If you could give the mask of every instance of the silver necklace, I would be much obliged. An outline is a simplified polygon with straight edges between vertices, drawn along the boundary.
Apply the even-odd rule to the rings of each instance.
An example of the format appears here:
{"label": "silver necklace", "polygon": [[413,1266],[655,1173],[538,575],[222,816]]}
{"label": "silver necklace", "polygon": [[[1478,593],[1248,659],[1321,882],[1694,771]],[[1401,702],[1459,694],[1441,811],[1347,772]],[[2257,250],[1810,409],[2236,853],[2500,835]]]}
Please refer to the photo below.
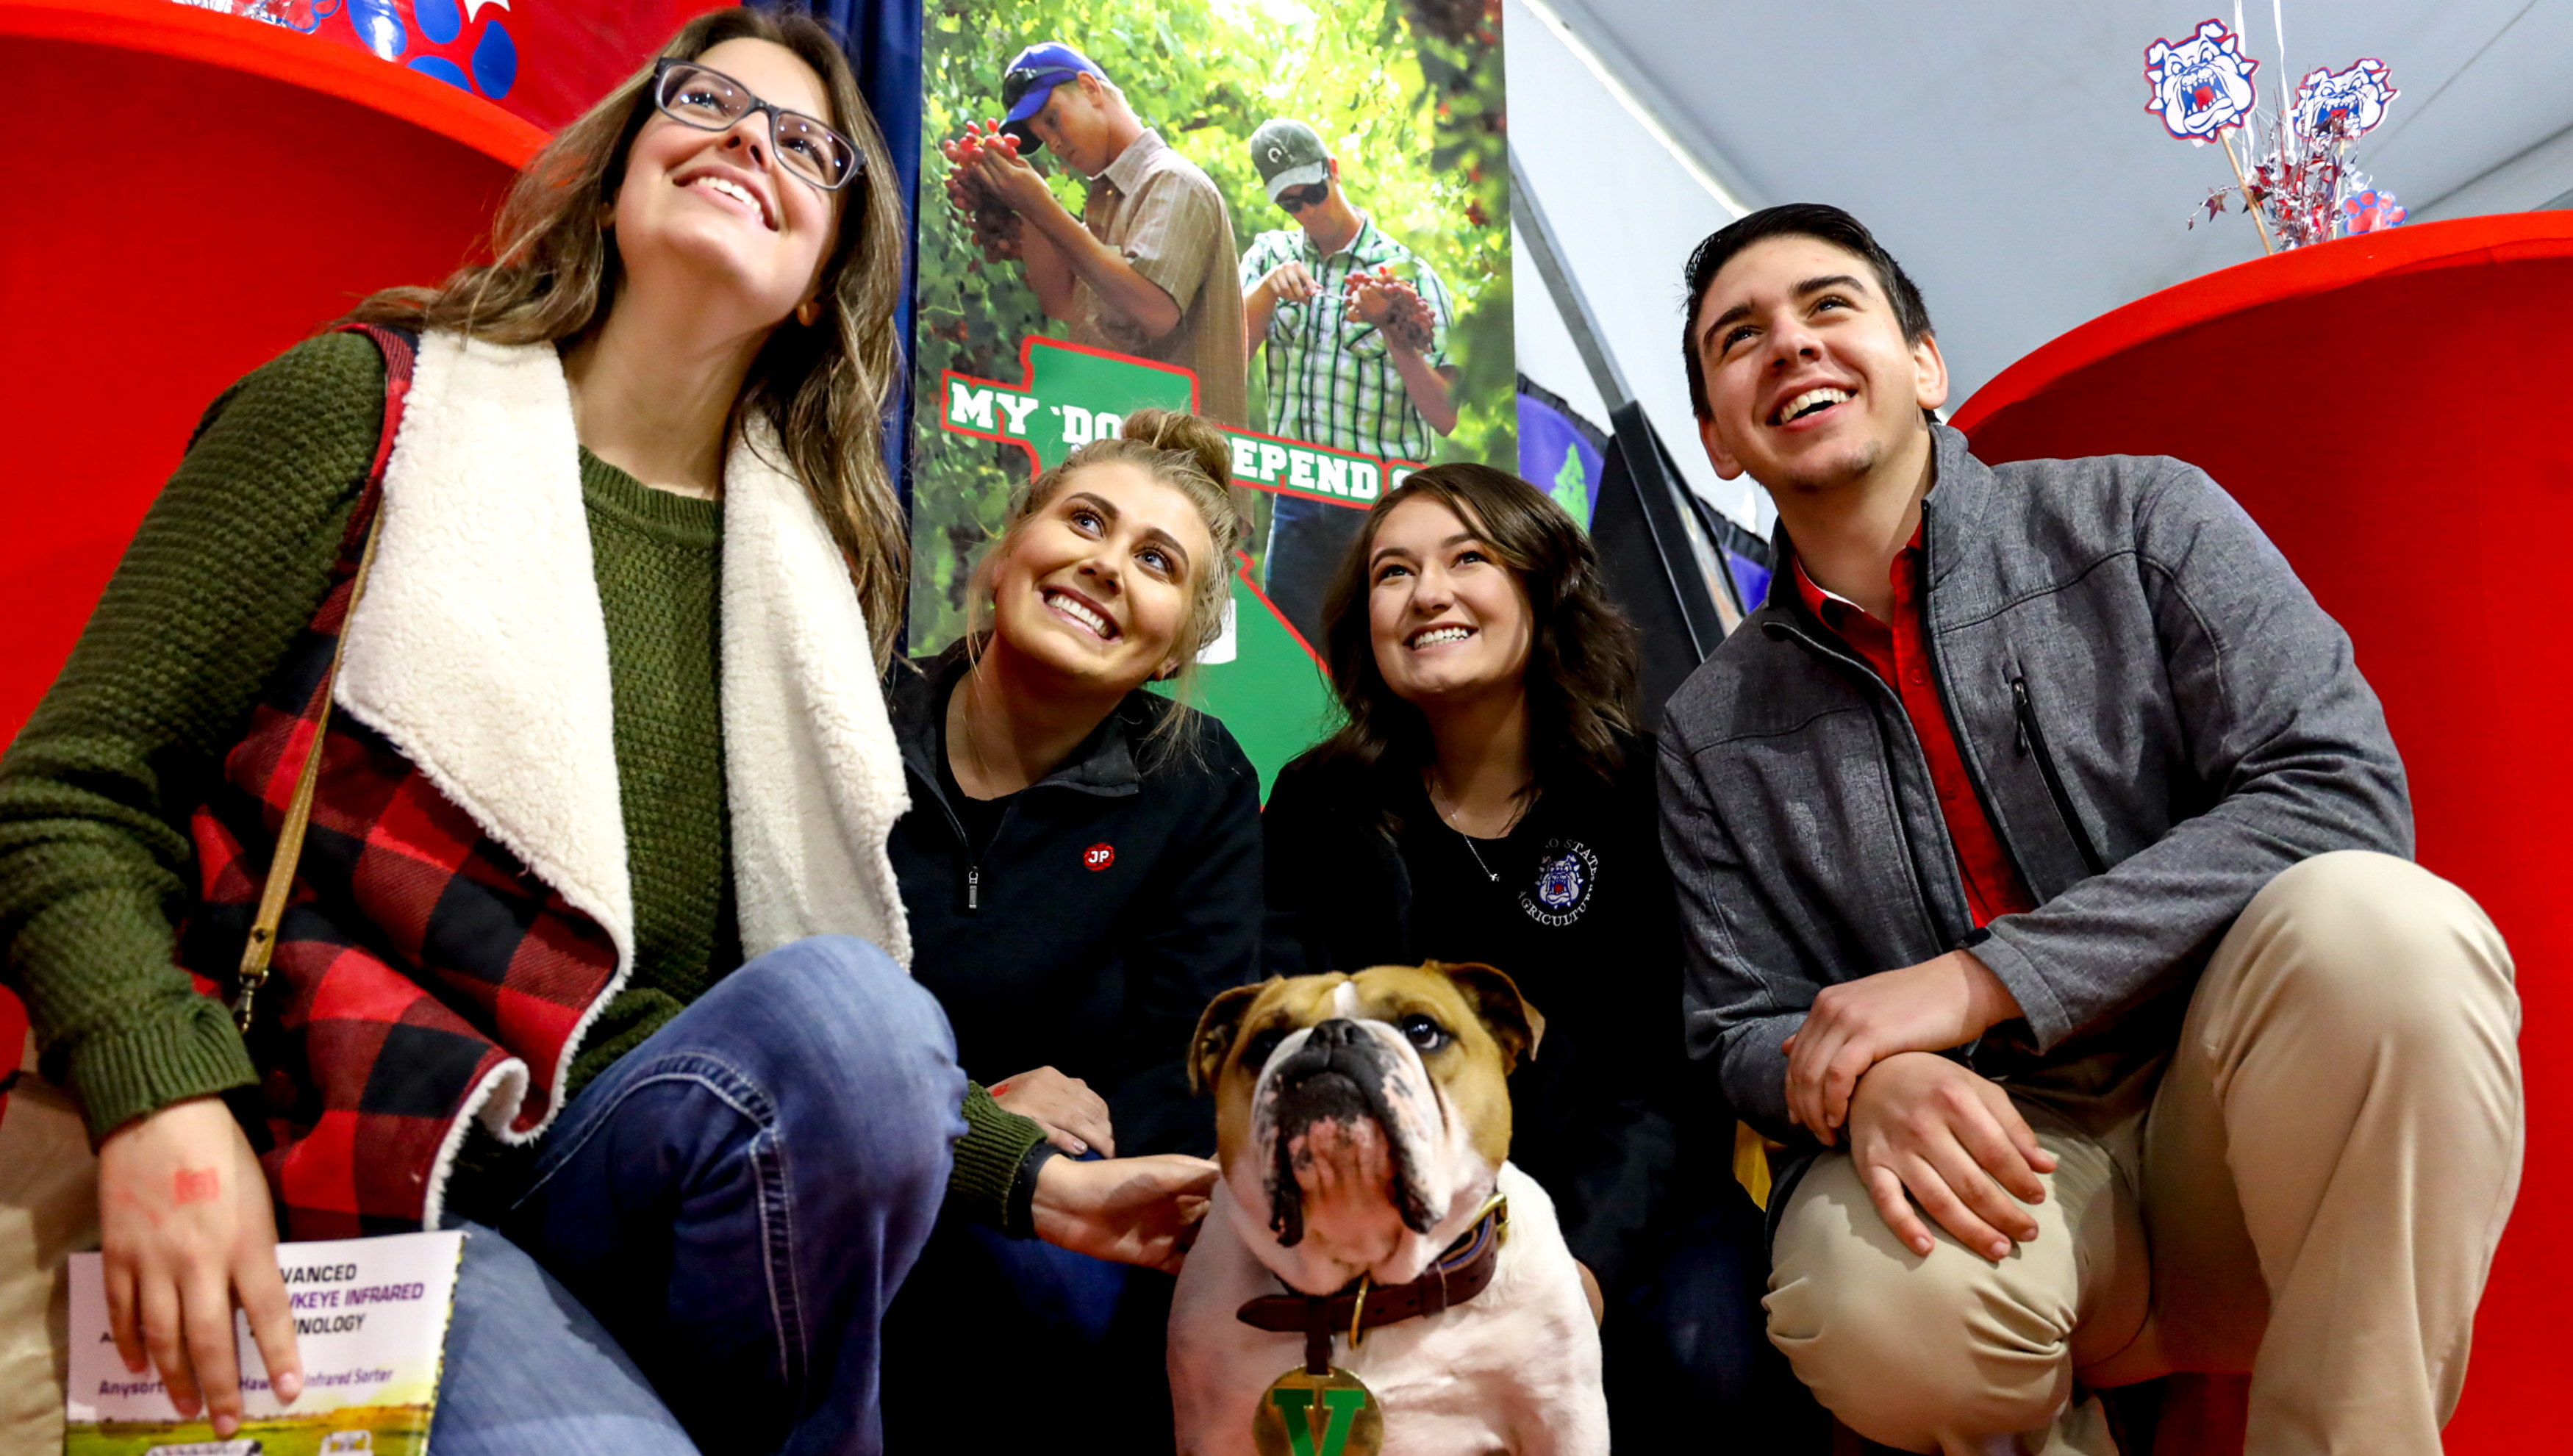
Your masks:
{"label": "silver necklace", "polygon": [[1477,865],[1489,882],[1497,884],[1499,879],[1498,873],[1492,871],[1482,857],[1472,838],[1454,827],[1452,822],[1449,827],[1457,833]]}
{"label": "silver necklace", "polygon": [[[1463,844],[1489,883],[1497,884],[1500,878],[1483,859],[1473,837],[1456,824],[1451,810],[1439,806],[1436,801],[1435,785],[1429,787],[1429,796],[1433,809],[1439,813],[1443,821]],[[1522,801],[1502,828],[1501,838],[1506,839],[1524,813],[1527,805]]]}

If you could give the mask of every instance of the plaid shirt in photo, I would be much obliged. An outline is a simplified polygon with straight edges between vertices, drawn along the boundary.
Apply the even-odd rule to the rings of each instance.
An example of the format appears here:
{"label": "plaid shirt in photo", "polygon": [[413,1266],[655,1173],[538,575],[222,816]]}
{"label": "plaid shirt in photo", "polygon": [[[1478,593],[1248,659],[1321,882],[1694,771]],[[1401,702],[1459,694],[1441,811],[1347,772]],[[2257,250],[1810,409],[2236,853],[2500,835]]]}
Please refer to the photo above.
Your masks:
{"label": "plaid shirt in photo", "polygon": [[1427,421],[1410,402],[1381,331],[1346,314],[1344,285],[1352,272],[1384,265],[1416,290],[1434,319],[1430,347],[1423,357],[1433,368],[1449,366],[1443,344],[1454,316],[1450,295],[1434,269],[1365,219],[1351,245],[1324,259],[1299,227],[1259,234],[1241,262],[1241,281],[1246,295],[1280,265],[1301,262],[1322,292],[1310,301],[1279,303],[1265,334],[1269,428],[1272,433],[1386,458],[1420,461],[1428,460],[1436,439]]}

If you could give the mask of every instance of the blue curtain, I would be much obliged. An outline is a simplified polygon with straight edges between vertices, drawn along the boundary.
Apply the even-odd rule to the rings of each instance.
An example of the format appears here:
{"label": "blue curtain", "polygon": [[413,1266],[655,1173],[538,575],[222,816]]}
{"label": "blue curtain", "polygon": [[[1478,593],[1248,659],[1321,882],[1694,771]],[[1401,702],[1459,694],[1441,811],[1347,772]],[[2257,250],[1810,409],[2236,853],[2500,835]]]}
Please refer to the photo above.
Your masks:
{"label": "blue curtain", "polygon": [[[917,218],[922,116],[922,0],[750,0],[766,9],[803,9],[837,29],[890,152],[897,175],[895,186],[907,216]],[[896,319],[904,365],[889,412],[885,454],[907,513],[910,505],[911,483],[908,468],[911,409],[909,364],[912,355],[917,226],[905,243],[904,284]]]}

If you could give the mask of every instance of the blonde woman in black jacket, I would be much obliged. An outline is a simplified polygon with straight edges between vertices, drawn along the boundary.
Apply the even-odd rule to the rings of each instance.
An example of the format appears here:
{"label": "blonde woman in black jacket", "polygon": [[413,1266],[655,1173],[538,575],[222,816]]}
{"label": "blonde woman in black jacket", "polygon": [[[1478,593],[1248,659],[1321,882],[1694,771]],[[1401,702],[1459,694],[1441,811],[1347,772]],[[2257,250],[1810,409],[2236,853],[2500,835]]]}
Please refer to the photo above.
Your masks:
{"label": "blonde woman in black jacket", "polygon": [[[890,843],[913,938],[915,978],[940,998],[956,1033],[960,1065],[991,1082],[1000,1104],[1046,1124],[1049,1140],[1028,1150],[1017,1185],[1028,1189],[1048,1157],[1213,1152],[1212,1108],[1190,1098],[1182,1058],[1205,1005],[1255,974],[1262,912],[1258,775],[1221,723],[1147,687],[1173,679],[1184,697],[1196,655],[1220,628],[1242,525],[1228,493],[1229,445],[1196,417],[1143,409],[1127,419],[1122,438],[1089,444],[1024,490],[975,576],[975,629],[939,659],[897,667],[888,697],[913,800]],[[1045,1349],[1049,1373],[1130,1430],[1169,1429],[1160,1369],[1169,1279],[984,1229],[955,1228],[934,1237],[890,1318],[887,1420],[891,1448],[993,1449],[1050,1444],[1062,1413],[1049,1403],[904,1401],[902,1391],[952,1388],[938,1377],[957,1344],[1002,1328]]]}

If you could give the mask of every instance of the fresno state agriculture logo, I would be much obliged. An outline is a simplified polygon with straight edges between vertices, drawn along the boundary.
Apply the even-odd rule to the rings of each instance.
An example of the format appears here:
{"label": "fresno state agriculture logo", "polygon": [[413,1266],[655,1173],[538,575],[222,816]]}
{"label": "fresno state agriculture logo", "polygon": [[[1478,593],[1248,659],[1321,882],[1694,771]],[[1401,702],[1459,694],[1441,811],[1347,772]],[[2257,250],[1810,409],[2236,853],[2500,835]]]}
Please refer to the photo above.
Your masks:
{"label": "fresno state agriculture logo", "polygon": [[1594,894],[1597,877],[1596,853],[1576,840],[1550,839],[1541,854],[1534,885],[1519,897],[1522,911],[1539,924],[1555,927],[1568,926],[1580,918]]}

